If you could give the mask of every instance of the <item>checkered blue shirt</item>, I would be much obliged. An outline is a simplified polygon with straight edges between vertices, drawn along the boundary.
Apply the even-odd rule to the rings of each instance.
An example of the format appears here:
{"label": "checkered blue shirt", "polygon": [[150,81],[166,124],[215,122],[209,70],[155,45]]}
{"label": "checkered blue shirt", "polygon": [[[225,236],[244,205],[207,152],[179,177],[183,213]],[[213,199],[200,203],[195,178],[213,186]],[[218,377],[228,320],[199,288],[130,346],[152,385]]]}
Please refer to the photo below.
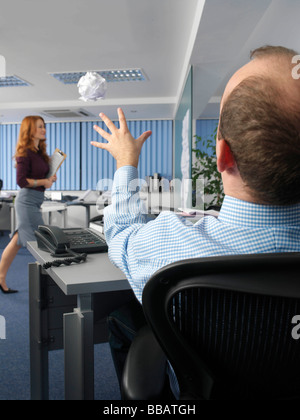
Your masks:
{"label": "checkered blue shirt", "polygon": [[149,221],[143,211],[142,203],[136,190],[134,180],[138,178],[137,168],[126,166],[116,170],[112,194],[112,204],[104,209],[104,219],[105,235],[109,248],[109,259],[124,272],[135,294],[140,302],[144,285],[153,273],[163,266],[176,261],[191,258],[225,255],[260,253],[291,252],[300,251],[300,204],[289,206],[269,206],[250,203],[226,196],[218,218],[211,216],[205,216],[195,224],[171,212],[162,212],[155,220]]}
{"label": "checkered blue shirt", "polygon": [[[125,166],[116,171],[112,193],[112,204],[104,210],[104,223],[106,240],[109,246],[109,259],[124,272],[133,290],[140,302],[144,285],[153,273],[163,266],[182,259],[223,255],[282,252],[291,252],[300,251],[300,204],[289,206],[269,206],[250,203],[226,196],[218,218],[211,216],[205,216],[195,224],[171,212],[163,212],[154,220],[148,221],[145,210],[136,190],[136,180],[139,176],[135,167]],[[170,377],[170,385],[175,397],[179,397],[179,388],[175,373],[169,364],[168,373]]]}

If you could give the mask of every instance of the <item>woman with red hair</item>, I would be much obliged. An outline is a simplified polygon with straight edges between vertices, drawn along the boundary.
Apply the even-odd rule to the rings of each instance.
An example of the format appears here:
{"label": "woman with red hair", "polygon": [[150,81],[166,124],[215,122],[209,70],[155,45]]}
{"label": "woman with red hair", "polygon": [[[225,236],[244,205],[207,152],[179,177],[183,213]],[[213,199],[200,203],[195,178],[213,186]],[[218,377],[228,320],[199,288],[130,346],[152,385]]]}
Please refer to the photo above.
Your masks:
{"label": "woman with red hair", "polygon": [[27,116],[22,121],[15,155],[17,174],[17,183],[21,189],[18,193],[15,203],[16,216],[17,222],[17,228],[11,240],[3,252],[0,263],[0,290],[5,294],[18,292],[7,287],[6,282],[6,274],[18,251],[22,246],[26,246],[27,241],[35,241],[34,232],[40,224],[44,224],[41,212],[40,207],[44,199],[44,193],[45,189],[50,188],[56,180],[56,175],[46,178],[49,171],[49,157],[46,151],[46,132],[44,119],[39,116]]}

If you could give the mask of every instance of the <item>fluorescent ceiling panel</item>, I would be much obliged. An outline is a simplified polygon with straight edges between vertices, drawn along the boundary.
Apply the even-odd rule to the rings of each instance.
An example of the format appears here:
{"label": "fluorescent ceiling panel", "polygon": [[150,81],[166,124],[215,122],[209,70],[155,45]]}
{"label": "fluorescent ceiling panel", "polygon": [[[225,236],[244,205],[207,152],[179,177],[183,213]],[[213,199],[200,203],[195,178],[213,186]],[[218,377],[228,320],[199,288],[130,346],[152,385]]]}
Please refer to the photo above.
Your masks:
{"label": "fluorescent ceiling panel", "polygon": [[0,87],[15,87],[26,86],[30,86],[30,83],[29,83],[14,75],[15,76],[12,76],[0,77]]}
{"label": "fluorescent ceiling panel", "polygon": [[[131,82],[142,81],[147,80],[141,69],[122,69],[120,70],[115,70],[95,71],[99,74],[108,82]],[[61,82],[65,84],[77,84],[80,78],[86,74],[86,72],[67,72],[63,73],[50,73],[51,77],[52,76]]]}

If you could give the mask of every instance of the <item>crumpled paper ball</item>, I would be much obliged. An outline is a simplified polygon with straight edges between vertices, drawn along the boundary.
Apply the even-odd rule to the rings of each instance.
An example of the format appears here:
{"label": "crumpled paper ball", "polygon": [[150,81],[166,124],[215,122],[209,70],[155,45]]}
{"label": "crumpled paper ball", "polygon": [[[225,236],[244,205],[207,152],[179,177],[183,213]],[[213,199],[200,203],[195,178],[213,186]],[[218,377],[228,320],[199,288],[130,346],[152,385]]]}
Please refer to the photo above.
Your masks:
{"label": "crumpled paper ball", "polygon": [[83,76],[81,77],[77,85],[80,96],[81,95],[79,99],[86,101],[95,101],[99,99],[103,99],[105,96],[107,88],[107,83],[105,79],[96,72],[88,72]]}

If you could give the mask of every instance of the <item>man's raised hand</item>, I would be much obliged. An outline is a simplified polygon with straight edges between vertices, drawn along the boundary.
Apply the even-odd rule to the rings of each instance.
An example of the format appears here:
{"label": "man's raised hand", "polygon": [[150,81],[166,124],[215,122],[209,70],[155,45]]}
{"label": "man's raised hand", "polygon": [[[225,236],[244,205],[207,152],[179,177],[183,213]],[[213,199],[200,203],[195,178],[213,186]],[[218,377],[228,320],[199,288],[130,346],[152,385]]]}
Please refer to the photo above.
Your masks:
{"label": "man's raised hand", "polygon": [[91,145],[108,151],[116,159],[117,165],[117,169],[125,165],[129,165],[137,167],[141,150],[144,143],[152,133],[150,130],[143,133],[136,139],[133,138],[128,128],[125,116],[121,108],[118,108],[118,115],[120,128],[118,129],[112,121],[104,114],[100,112],[100,116],[107,127],[110,131],[110,134],[95,124],[94,128],[107,142],[107,143],[92,141]]}

